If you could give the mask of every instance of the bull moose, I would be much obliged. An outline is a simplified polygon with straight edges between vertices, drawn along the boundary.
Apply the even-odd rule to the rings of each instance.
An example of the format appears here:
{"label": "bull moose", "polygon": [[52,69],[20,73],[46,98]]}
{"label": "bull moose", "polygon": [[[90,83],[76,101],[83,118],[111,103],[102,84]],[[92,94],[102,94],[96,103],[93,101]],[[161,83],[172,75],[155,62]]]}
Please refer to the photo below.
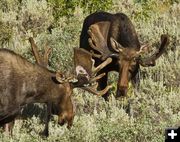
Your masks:
{"label": "bull moose", "polygon": [[[66,76],[59,72],[54,72],[49,70],[43,66],[38,64],[33,64],[21,56],[10,50],[6,49],[0,49],[0,111],[0,127],[7,123],[15,119],[20,109],[25,105],[31,103],[43,103],[52,102],[58,106],[58,113],[59,119],[58,121],[60,125],[67,123],[68,128],[71,127],[74,117],[73,104],[71,99],[73,88],[78,87],[91,92],[95,94],[105,94],[110,87],[108,87],[101,91],[96,90],[97,85],[95,82],[99,79],[105,75],[105,73],[96,76],[96,73],[100,70],[105,66],[111,62],[111,59],[108,59],[101,64],[97,68],[93,67],[93,62],[91,54],[85,51],[78,49],[74,49],[75,69],[75,75],[70,76]],[[85,66],[84,62],[88,62],[89,64]],[[85,59],[82,62],[83,57]]]}
{"label": "bull moose", "polygon": [[[87,65],[86,66],[84,62],[89,62],[87,61],[92,62],[90,59],[92,58],[91,55],[85,53],[83,53],[87,51],[76,51],[79,49],[75,49],[75,57],[74,55],[75,67],[76,65],[77,69],[80,68],[77,66],[83,66],[87,70],[89,75],[93,75],[92,72],[96,72],[102,68],[104,66],[105,66],[111,62],[111,59],[110,59],[105,62],[100,66],[99,66],[100,68],[93,69],[89,68],[93,66],[91,63]],[[49,64],[48,63],[49,59],[49,55],[51,51],[51,47],[50,49],[46,44],[44,51],[44,54],[42,55],[38,52],[38,48],[34,41],[34,40],[31,36],[29,39],[30,45],[31,43],[32,52],[36,60],[37,64],[39,64],[39,65],[47,68]],[[46,117],[45,128],[43,134],[43,135],[48,136],[49,134],[48,126],[51,114],[57,115],[60,117],[61,117],[60,110],[61,108],[58,106],[61,104],[55,104],[49,101],[48,100],[47,107],[47,113]],[[93,89],[87,88],[88,87],[84,88],[84,89],[91,92],[92,93],[97,95],[101,95],[107,92],[108,90],[111,86],[107,86],[107,87],[105,90],[99,91],[98,92]],[[82,77],[78,79],[81,80],[81,84],[83,84],[82,79],[83,81],[83,77]],[[75,73],[80,75],[78,70],[75,70],[78,71]],[[85,57],[82,56],[85,56],[86,58],[85,60],[81,60]],[[87,84],[89,82],[84,82],[84,84]],[[95,71],[96,69],[97,71]],[[86,72],[85,74],[87,74]],[[85,70],[84,71],[85,73]]]}
{"label": "bull moose", "polygon": [[[140,56],[144,53],[147,53],[151,48],[147,45],[140,45],[140,43],[137,34],[133,25],[129,18],[125,14],[121,13],[112,14],[105,12],[95,12],[85,18],[83,25],[82,31],[80,37],[80,48],[83,48],[92,53],[95,60],[95,65],[99,65],[102,62],[108,58],[112,58],[112,62],[100,71],[99,73],[104,72],[107,74],[98,81],[100,90],[107,86],[107,82],[108,72],[113,71],[117,71],[119,74],[119,80],[118,78],[116,97],[125,96],[127,93],[129,80],[130,82],[131,80],[134,86],[139,84],[139,79],[138,72],[140,68],[140,65],[146,67],[151,66],[155,66],[155,60],[161,56],[165,50],[169,42],[168,35],[161,35],[161,41],[160,48],[157,48],[157,51],[149,57],[143,58]],[[108,101],[108,92],[104,96],[103,94],[104,99]]]}
{"label": "bull moose", "polygon": [[17,54],[12,51],[5,49],[0,49],[0,106],[0,122],[1,126],[6,123],[11,121],[15,118],[19,111],[25,104],[34,103],[44,103],[50,100],[55,103],[61,103],[61,115],[63,116],[60,121],[64,121],[69,123],[67,124],[71,126],[74,115],[73,110],[73,106],[71,98],[72,91],[71,87],[69,83],[65,83],[61,84],[59,80],[59,73],[55,73],[48,70],[36,64],[33,64],[29,62],[24,58]]}

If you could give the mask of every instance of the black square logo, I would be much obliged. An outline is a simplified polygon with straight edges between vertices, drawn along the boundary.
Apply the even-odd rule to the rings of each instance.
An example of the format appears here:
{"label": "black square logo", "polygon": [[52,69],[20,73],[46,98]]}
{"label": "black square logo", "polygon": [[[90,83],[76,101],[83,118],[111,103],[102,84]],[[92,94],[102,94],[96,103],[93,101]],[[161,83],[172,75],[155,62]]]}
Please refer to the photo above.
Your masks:
{"label": "black square logo", "polygon": [[180,142],[180,127],[178,128],[167,128],[165,131],[165,142]]}

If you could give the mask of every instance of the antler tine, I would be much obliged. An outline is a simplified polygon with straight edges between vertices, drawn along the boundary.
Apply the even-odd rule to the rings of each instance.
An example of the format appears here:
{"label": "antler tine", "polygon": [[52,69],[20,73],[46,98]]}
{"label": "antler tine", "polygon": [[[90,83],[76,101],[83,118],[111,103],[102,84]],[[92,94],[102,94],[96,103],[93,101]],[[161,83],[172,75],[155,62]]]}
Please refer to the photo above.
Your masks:
{"label": "antler tine", "polygon": [[40,64],[41,64],[42,60],[41,62],[41,58],[39,54],[37,45],[35,43],[33,38],[31,37],[30,36],[29,41],[31,45],[32,51],[36,60],[37,63]]}
{"label": "antler tine", "polygon": [[107,74],[105,73],[103,73],[93,78],[88,82],[92,83],[95,82],[100,79]]}
{"label": "antler tine", "polygon": [[91,53],[93,57],[100,58],[103,56],[100,54],[93,53],[95,52],[92,50],[89,52]]}
{"label": "antler tine", "polygon": [[157,49],[157,50],[154,54],[147,58],[143,59],[139,58],[141,59],[139,61],[141,65],[145,67],[150,66],[154,66],[156,62],[155,63],[156,59],[157,59],[165,52],[166,48],[167,47],[169,43],[169,39],[168,35],[161,35],[161,44],[159,49]]}
{"label": "antler tine", "polygon": [[112,58],[108,57],[110,58],[108,58],[102,63],[96,67],[95,66],[92,70],[94,71],[92,71],[94,76],[95,74],[96,76],[97,72],[98,72],[106,66],[112,62]]}
{"label": "antler tine", "polygon": [[112,86],[110,85],[106,86],[106,88],[100,91],[97,91],[97,88],[98,84],[96,83],[95,85],[90,87],[88,86],[81,88],[92,93],[98,96],[102,96],[108,92],[111,87],[112,89]]}
{"label": "antler tine", "polygon": [[156,55],[156,56],[155,60],[161,56],[165,51],[167,47],[169,44],[169,36],[167,34],[163,34],[162,36],[161,34],[161,44],[159,49]]}
{"label": "antler tine", "polygon": [[[89,79],[89,84],[91,84],[95,82],[95,85],[91,86],[87,86],[83,87],[83,89],[88,91],[98,96],[101,96],[108,92],[109,89],[113,87],[110,85],[106,86],[106,88],[100,91],[97,90],[98,84],[96,81],[100,79],[104,76],[106,75],[106,73],[102,73],[102,74],[96,76],[97,72],[98,72],[103,68],[112,62],[112,58],[107,58],[105,61],[98,66],[93,68],[92,71],[92,75],[90,81]],[[93,65],[94,67],[94,63],[93,61]]]}
{"label": "antler tine", "polygon": [[44,54],[43,59],[44,57],[44,62],[47,66],[48,64],[48,62],[50,54],[52,50],[52,48],[48,47],[47,44],[47,42],[44,48]]}
{"label": "antler tine", "polygon": [[35,40],[31,37],[30,36],[29,41],[31,45],[32,51],[37,63],[40,65],[47,67],[48,65],[49,56],[51,52],[51,48],[48,47],[46,43],[46,46],[44,48],[44,54],[42,55],[40,55],[39,51],[38,53],[38,48],[34,41]]}
{"label": "antler tine", "polygon": [[88,41],[91,47],[95,50],[97,50],[95,45],[96,43],[95,37],[91,30],[90,29],[87,31],[90,37],[89,39],[88,37]]}

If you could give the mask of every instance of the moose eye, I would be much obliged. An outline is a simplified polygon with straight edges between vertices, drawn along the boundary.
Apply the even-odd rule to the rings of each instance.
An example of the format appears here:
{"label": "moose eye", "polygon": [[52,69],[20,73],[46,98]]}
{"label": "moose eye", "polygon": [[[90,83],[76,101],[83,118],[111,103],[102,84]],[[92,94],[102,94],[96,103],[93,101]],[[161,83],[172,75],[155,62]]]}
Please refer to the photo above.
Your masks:
{"label": "moose eye", "polygon": [[133,73],[132,69],[127,70],[130,71],[128,72],[132,74]]}
{"label": "moose eye", "polygon": [[130,64],[135,65],[137,61],[137,59],[136,58],[133,58],[132,63]]}
{"label": "moose eye", "polygon": [[133,62],[134,60],[136,63],[137,59],[138,58],[133,58]]}

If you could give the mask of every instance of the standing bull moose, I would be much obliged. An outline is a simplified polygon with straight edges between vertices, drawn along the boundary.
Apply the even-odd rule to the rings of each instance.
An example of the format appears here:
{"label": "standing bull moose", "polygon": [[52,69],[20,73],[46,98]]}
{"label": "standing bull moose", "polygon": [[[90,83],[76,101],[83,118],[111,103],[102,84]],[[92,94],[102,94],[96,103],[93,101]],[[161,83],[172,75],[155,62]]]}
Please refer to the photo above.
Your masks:
{"label": "standing bull moose", "polygon": [[[72,124],[74,116],[73,105],[71,98],[72,94],[73,88],[78,87],[91,92],[95,94],[105,94],[111,86],[107,86],[104,90],[100,91],[96,90],[97,85],[96,81],[105,75],[105,73],[96,76],[96,73],[100,70],[105,66],[111,62],[111,59],[108,59],[101,64],[97,68],[93,67],[93,62],[91,54],[81,49],[74,49],[75,71],[76,75],[66,76],[59,72],[53,72],[49,70],[41,64],[33,64],[31,63],[21,56],[7,49],[0,49],[0,127],[7,123],[13,121],[17,115],[20,109],[25,105],[31,103],[42,103],[53,102],[58,108],[59,124],[62,125],[68,122],[68,128],[70,128]],[[84,64],[88,61],[88,65]],[[46,58],[47,56],[43,56]]]}
{"label": "standing bull moose", "polygon": [[61,84],[59,77],[59,73],[55,73],[48,70],[47,69],[36,64],[33,64],[29,62],[24,58],[17,54],[12,51],[5,49],[0,49],[0,122],[1,126],[6,123],[11,121],[15,118],[19,111],[25,104],[34,103],[44,103],[50,100],[55,103],[60,103],[61,111],[61,116],[64,116],[58,121],[63,121],[68,122],[68,125],[71,125],[74,116],[73,111],[73,106],[71,98],[72,91],[71,86],[68,82]]}
{"label": "standing bull moose", "polygon": [[[79,79],[78,86],[77,84],[75,85],[74,83],[74,87],[81,87],[81,88],[91,92],[92,93],[97,95],[101,95],[107,92],[111,86],[107,86],[106,89],[105,89],[101,91],[96,91],[95,89],[97,88],[87,87],[83,87],[84,84],[87,84],[86,85],[91,82],[87,80],[85,81],[87,82],[82,82],[83,80],[88,78],[81,76],[84,75],[89,76],[89,78],[91,74],[91,79],[93,78],[92,76],[96,76],[96,72],[98,72],[102,68],[111,62],[111,59],[109,59],[102,64],[97,68],[91,68],[93,67],[92,56],[86,51],[81,50],[77,49],[74,49],[74,54],[75,52],[74,59],[74,60],[76,68],[76,75],[77,75]],[[51,48],[48,48],[46,45],[44,53],[42,56],[38,51],[38,48],[34,41],[32,37],[30,37],[29,39],[30,45],[31,43],[32,52],[36,60],[37,64],[39,64],[39,65],[47,68],[48,65],[49,55],[51,51]],[[61,103],[56,104],[51,102],[50,99],[47,104],[47,111],[45,127],[43,134],[43,135],[48,136],[49,134],[48,126],[51,114],[51,113],[59,116],[59,118],[61,118],[62,117],[60,112],[61,112]],[[62,76],[62,83],[67,81],[67,78],[64,78],[64,74],[61,74]],[[63,122],[64,121],[59,121],[60,126]],[[93,82],[97,80],[99,78],[94,78],[94,80]],[[91,64],[86,65],[86,62],[88,62]],[[101,74],[104,75],[104,74],[105,73]],[[70,76],[69,80],[71,78]],[[80,82],[81,79],[81,84]],[[85,60],[84,58],[85,56]],[[82,71],[80,70],[82,69]],[[101,77],[100,75],[99,77]],[[81,74],[80,72],[81,71]],[[94,72],[94,75],[93,74]],[[63,80],[64,79],[64,82]]]}
{"label": "standing bull moose", "polygon": [[[160,47],[154,54],[147,58],[141,58],[141,55],[149,50],[149,45],[140,45],[137,34],[133,25],[129,18],[125,14],[121,13],[112,14],[105,12],[97,12],[88,16],[84,21],[82,31],[80,37],[80,48],[83,48],[92,53],[95,60],[95,65],[98,65],[109,57],[112,58],[112,62],[99,72],[104,72],[107,74],[99,80],[99,88],[102,89],[107,86],[107,80],[108,72],[113,71],[117,71],[119,74],[119,79],[117,85],[117,90],[116,97],[125,96],[127,92],[128,86],[130,79],[134,85],[138,85],[139,81],[138,73],[140,65],[145,66],[155,66],[155,60],[160,57],[165,50],[169,42],[168,35],[161,35],[161,42]],[[103,97],[108,101],[108,92]]]}

